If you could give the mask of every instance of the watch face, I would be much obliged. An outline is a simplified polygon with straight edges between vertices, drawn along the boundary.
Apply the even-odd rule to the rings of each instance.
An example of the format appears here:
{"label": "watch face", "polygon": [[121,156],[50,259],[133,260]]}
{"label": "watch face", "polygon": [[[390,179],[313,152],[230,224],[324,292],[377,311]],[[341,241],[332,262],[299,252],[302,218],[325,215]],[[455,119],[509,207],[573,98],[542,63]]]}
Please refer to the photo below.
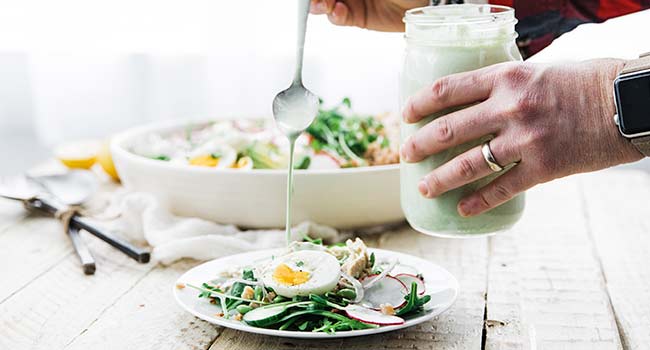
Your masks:
{"label": "watch face", "polygon": [[622,133],[629,136],[642,133],[650,132],[650,72],[646,72],[637,75],[623,76],[616,79],[615,84],[615,91],[617,110],[619,121],[619,126]]}

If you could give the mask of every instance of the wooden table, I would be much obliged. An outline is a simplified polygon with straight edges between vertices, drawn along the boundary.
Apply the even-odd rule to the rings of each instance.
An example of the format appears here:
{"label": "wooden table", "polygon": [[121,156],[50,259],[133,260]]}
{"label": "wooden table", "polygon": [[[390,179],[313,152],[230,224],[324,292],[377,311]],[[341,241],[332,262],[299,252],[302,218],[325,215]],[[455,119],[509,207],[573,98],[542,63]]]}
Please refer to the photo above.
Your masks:
{"label": "wooden table", "polygon": [[178,276],[198,262],[185,260],[168,267],[136,264],[100,241],[86,237],[97,260],[98,270],[95,276],[83,276],[71,247],[58,222],[48,218],[27,215],[18,204],[0,201],[0,349],[348,349],[650,349],[650,174],[631,171],[609,171],[573,177],[537,187],[529,192],[525,217],[512,231],[491,237],[460,240],[436,239],[405,229],[384,233],[369,240],[371,245],[415,254],[444,266],[460,280],[461,294],[452,309],[430,322],[406,330],[362,338],[316,342],[254,335],[220,328],[197,319],[181,310],[172,299],[172,286]]}

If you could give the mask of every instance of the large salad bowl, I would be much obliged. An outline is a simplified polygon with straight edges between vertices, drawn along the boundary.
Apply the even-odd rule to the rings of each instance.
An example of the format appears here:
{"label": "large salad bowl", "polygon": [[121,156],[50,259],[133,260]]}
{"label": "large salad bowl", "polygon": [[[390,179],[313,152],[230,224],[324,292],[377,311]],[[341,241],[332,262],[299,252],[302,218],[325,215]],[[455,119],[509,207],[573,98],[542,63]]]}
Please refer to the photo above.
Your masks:
{"label": "large salad bowl", "polygon": [[[119,175],[124,186],[133,191],[142,191],[152,193],[176,215],[201,218],[248,228],[283,228],[285,219],[286,169],[220,169],[165,162],[141,156],[131,151],[133,145],[152,133],[165,133],[186,128],[188,121],[178,122],[155,123],[131,129],[116,135],[111,142],[111,152]],[[294,200],[294,225],[307,220],[343,229],[372,226],[397,222],[403,219],[399,198],[399,165],[378,165],[354,168],[332,169],[311,169],[295,171]]]}

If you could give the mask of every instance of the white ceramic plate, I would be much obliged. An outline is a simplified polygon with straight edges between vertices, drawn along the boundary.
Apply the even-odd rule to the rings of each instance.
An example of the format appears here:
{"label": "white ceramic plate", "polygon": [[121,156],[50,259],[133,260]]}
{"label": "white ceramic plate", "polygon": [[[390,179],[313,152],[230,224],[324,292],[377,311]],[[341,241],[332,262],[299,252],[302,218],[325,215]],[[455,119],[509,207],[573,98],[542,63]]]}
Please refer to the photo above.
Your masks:
{"label": "white ceramic plate", "polygon": [[[189,287],[179,289],[174,286],[173,291],[175,298],[182,308],[197,317],[211,323],[233,329],[253,333],[283,337],[302,338],[325,338],[330,339],[368,335],[392,331],[409,327],[429,320],[447,310],[456,300],[459,287],[456,278],[443,268],[426,260],[406,254],[378,249],[368,249],[379,259],[386,259],[397,258],[401,264],[417,267],[425,279],[426,294],[432,295],[431,301],[425,305],[425,311],[421,314],[408,319],[403,325],[385,326],[371,329],[337,332],[333,334],[292,331],[283,331],[271,329],[253,327],[239,321],[231,320],[216,316],[220,311],[219,307],[197,297],[200,292]],[[210,261],[195,267],[184,274],[176,282],[197,285],[215,278],[222,271],[241,267],[242,263],[262,260],[278,254],[280,250],[265,250],[234,255]],[[403,271],[394,271],[395,273],[402,272],[408,272],[413,273],[412,268],[402,268]]]}
{"label": "white ceramic plate", "polygon": [[[116,167],[123,184],[131,190],[152,193],[176,215],[195,217],[247,228],[284,228],[287,170],[273,169],[256,169],[248,170],[207,168],[154,160],[134,154],[130,150],[136,141],[148,134],[155,133],[165,134],[174,130],[184,130],[190,122],[176,122],[156,123],[128,130],[112,138],[111,151]],[[355,228],[393,223],[404,219],[400,204],[399,177],[399,165],[390,165],[340,169],[314,170],[295,170],[293,208],[293,225],[307,220],[341,229]]]}

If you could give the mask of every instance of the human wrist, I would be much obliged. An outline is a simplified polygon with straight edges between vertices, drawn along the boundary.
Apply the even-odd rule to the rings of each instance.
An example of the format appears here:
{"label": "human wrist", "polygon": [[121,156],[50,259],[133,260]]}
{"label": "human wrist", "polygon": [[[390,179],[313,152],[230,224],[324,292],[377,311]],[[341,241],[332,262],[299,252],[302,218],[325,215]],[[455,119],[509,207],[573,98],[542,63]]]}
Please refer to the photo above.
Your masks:
{"label": "human wrist", "polygon": [[606,123],[603,126],[613,140],[612,149],[613,154],[620,163],[626,163],[636,161],[644,157],[642,153],[625,137],[620,133],[617,126],[614,121],[614,116],[617,114],[614,93],[614,82],[624,69],[626,65],[631,60],[617,59],[603,59],[602,62],[601,78],[599,79],[600,85],[600,105],[602,108],[602,120]]}

